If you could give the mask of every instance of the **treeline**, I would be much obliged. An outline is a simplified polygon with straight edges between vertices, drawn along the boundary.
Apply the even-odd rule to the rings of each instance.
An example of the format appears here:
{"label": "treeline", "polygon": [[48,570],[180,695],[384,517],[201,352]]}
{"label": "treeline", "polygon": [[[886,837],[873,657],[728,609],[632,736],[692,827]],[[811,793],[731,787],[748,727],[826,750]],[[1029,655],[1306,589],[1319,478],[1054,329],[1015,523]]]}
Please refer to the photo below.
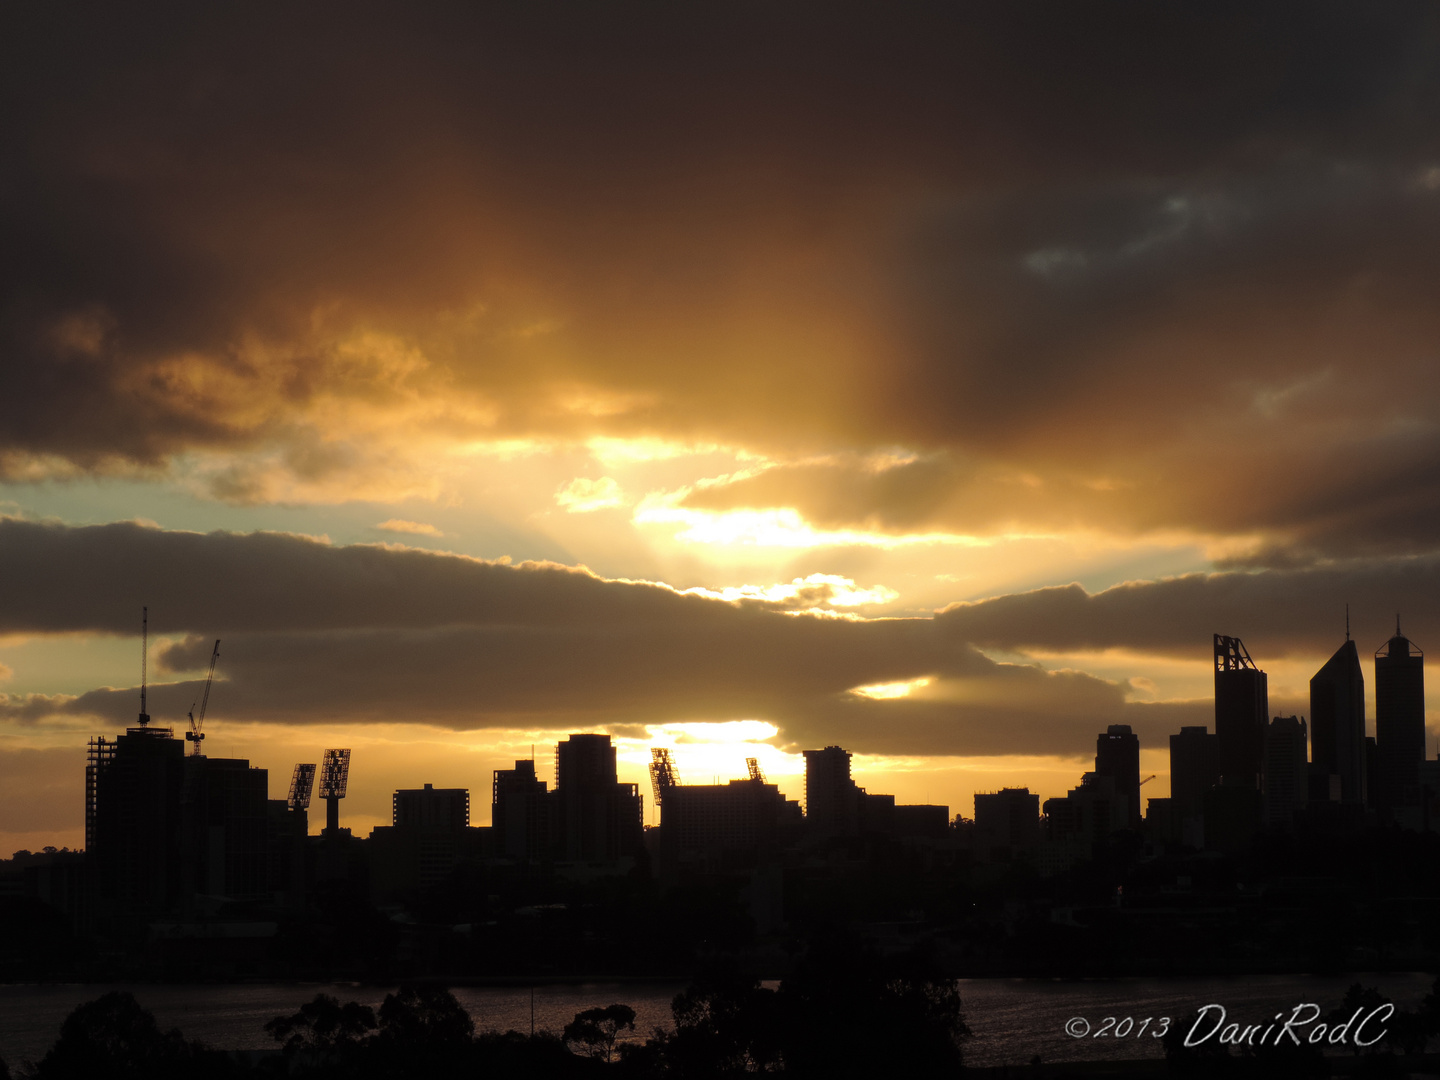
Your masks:
{"label": "treeline", "polygon": [[[697,978],[672,1003],[674,1030],[635,1031],[635,1012],[623,1003],[582,1011],[560,1033],[476,1033],[474,1022],[448,989],[432,985],[403,986],[376,1009],[321,994],[290,1016],[276,1017],[264,1026],[277,1048],[269,1055],[232,1054],[186,1040],[178,1030],[164,1031],[128,992],[114,992],[79,1007],[66,1019],[57,1042],[40,1061],[17,1071],[32,1080],[443,1080],[453,1077],[606,1077],[629,1080],[737,1077],[759,1072],[802,1078],[955,1077],[962,1067],[962,1043],[969,1036],[956,981],[942,977],[921,954],[887,959],[844,941],[811,950],[776,990],[765,987],[731,967],[718,965]],[[10,1075],[0,1063],[0,1080]]]}

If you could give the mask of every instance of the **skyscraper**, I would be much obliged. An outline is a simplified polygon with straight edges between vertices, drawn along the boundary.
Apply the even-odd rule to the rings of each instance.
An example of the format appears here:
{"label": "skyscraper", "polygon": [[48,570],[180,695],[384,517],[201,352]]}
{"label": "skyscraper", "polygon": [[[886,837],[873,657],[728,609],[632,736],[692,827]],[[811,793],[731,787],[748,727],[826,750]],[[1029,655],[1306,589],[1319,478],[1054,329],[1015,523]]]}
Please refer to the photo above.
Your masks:
{"label": "skyscraper", "polygon": [[828,746],[821,750],[807,750],[803,752],[805,760],[805,809],[807,825],[815,835],[853,836],[858,830],[859,792],[851,776],[851,755],[840,746]]}
{"label": "skyscraper", "polygon": [[1418,768],[1425,755],[1425,716],[1423,652],[1401,634],[1397,616],[1396,633],[1375,653],[1376,695],[1376,741],[1379,787],[1375,804],[1388,809],[1419,806]]}
{"label": "skyscraper", "polygon": [[1203,813],[1203,796],[1219,782],[1220,774],[1217,737],[1202,726],[1184,726],[1179,733],[1170,735],[1171,798],[1177,818],[1198,817]]}
{"label": "skyscraper", "polygon": [[1266,827],[1287,830],[1293,827],[1295,813],[1305,807],[1308,800],[1307,739],[1306,721],[1292,716],[1273,718],[1266,732],[1263,807]]}
{"label": "skyscraper", "polygon": [[1347,639],[1310,681],[1310,727],[1312,743],[1311,770],[1316,776],[1316,798],[1327,799],[1338,789],[1337,801],[1364,805],[1367,801],[1365,754],[1364,683],[1355,643]]}
{"label": "skyscraper", "polygon": [[558,834],[558,855],[564,859],[607,860],[636,854],[641,844],[643,829],[643,808],[637,785],[618,783],[616,750],[608,734],[572,734],[556,746],[556,790],[553,795],[556,808],[555,822]]}
{"label": "skyscraper", "polygon": [[548,854],[552,839],[551,817],[552,805],[545,781],[538,779],[533,760],[516,760],[513,770],[495,770],[493,776],[491,822],[498,852],[509,858],[537,860]]}
{"label": "skyscraper", "polygon": [[1214,638],[1214,676],[1216,729],[1222,785],[1259,790],[1261,782],[1264,736],[1268,715],[1268,688],[1266,674],[1254,664],[1240,639],[1216,634]]}
{"label": "skyscraper", "polygon": [[181,823],[181,796],[186,764],[183,741],[173,738],[173,729],[149,726],[149,716],[141,713],[141,723],[111,741],[102,736],[91,740],[86,775],[86,861],[97,914],[104,920],[142,917],[175,911],[185,894],[186,878]]}
{"label": "skyscraper", "polygon": [[1129,801],[1128,815],[1131,829],[1138,829],[1140,825],[1140,779],[1138,738],[1129,725],[1109,725],[1106,732],[1097,736],[1095,773],[1114,778],[1116,792]]}

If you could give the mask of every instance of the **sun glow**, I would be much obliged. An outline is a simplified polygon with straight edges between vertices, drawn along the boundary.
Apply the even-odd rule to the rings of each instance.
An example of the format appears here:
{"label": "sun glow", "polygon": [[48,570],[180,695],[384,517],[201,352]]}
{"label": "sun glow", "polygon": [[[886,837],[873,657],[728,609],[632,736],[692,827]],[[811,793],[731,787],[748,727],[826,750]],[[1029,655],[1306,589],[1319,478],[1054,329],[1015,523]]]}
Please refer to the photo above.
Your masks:
{"label": "sun glow", "polygon": [[849,692],[856,695],[876,700],[888,700],[908,697],[914,692],[930,685],[934,680],[930,677],[922,677],[904,681],[874,684],[852,688]]}
{"label": "sun glow", "polygon": [[643,499],[632,519],[636,525],[678,525],[682,528],[673,535],[676,541],[695,544],[793,548],[860,546],[892,550],[898,548],[938,544],[985,548],[993,543],[991,539],[945,533],[891,534],[851,529],[827,530],[814,528],[793,508],[742,509],[718,512],[688,508],[677,505],[690,490],[686,488],[676,492],[652,494]]}
{"label": "sun glow", "polygon": [[769,741],[780,734],[775,724],[757,720],[736,720],[723,722],[680,722],[646,726],[644,738],[621,735],[615,737],[619,761],[648,768],[652,746],[671,749],[682,784],[722,783],[747,776],[746,758],[756,758],[770,782],[782,777],[793,779],[804,774],[803,756],[783,752]]}
{"label": "sun glow", "polygon": [[898,599],[899,593],[884,586],[876,586],[868,589],[857,586],[853,580],[841,576],[816,573],[804,578],[795,578],[789,583],[764,586],[746,585],[710,589],[702,587],[687,588],[684,593],[731,601],[752,600],[808,606],[824,604],[833,607],[853,607],[867,605],[886,604]]}

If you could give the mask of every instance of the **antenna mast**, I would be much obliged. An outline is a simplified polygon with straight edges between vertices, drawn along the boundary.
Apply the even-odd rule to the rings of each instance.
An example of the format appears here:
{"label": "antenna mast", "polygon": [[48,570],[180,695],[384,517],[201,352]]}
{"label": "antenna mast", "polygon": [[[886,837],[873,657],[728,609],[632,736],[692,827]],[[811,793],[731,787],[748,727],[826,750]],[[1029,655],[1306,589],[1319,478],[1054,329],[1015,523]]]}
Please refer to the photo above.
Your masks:
{"label": "antenna mast", "polygon": [[142,685],[140,699],[140,710],[138,720],[141,727],[148,725],[150,718],[147,709],[147,678],[148,644],[148,606],[143,606],[142,611]]}

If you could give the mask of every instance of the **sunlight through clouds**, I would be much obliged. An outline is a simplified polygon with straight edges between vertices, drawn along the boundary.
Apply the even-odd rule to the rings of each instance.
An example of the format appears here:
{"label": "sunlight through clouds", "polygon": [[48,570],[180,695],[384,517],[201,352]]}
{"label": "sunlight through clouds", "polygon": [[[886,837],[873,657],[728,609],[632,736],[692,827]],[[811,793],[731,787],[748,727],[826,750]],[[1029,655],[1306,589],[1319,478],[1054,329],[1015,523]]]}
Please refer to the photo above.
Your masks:
{"label": "sunlight through clouds", "polygon": [[573,479],[555,493],[555,502],[571,513],[585,513],[619,506],[624,504],[623,492],[615,480],[607,476],[594,480],[581,477]]}
{"label": "sunlight through clouds", "polygon": [[713,589],[698,587],[682,590],[686,594],[698,595],[730,601],[755,600],[779,603],[794,603],[804,606],[825,604],[834,607],[850,607],[891,603],[899,597],[899,593],[884,586],[861,588],[851,579],[835,575],[815,573],[803,578],[795,578],[790,583],[765,586],[745,585]]}
{"label": "sunlight through clouds", "polygon": [[986,547],[994,543],[992,539],[937,532],[894,535],[855,529],[824,530],[812,527],[796,510],[789,508],[743,509],[718,512],[688,508],[677,504],[690,492],[686,487],[680,491],[647,495],[632,517],[637,525],[682,525],[674,540],[695,544],[793,548],[810,548],[826,546],[860,546],[888,550],[925,545],[950,545],[968,547]]}
{"label": "sunlight through clouds", "polygon": [[909,696],[915,691],[930,685],[934,680],[930,677],[922,677],[911,680],[874,684],[852,688],[848,693],[876,700],[884,700],[904,698]]}

